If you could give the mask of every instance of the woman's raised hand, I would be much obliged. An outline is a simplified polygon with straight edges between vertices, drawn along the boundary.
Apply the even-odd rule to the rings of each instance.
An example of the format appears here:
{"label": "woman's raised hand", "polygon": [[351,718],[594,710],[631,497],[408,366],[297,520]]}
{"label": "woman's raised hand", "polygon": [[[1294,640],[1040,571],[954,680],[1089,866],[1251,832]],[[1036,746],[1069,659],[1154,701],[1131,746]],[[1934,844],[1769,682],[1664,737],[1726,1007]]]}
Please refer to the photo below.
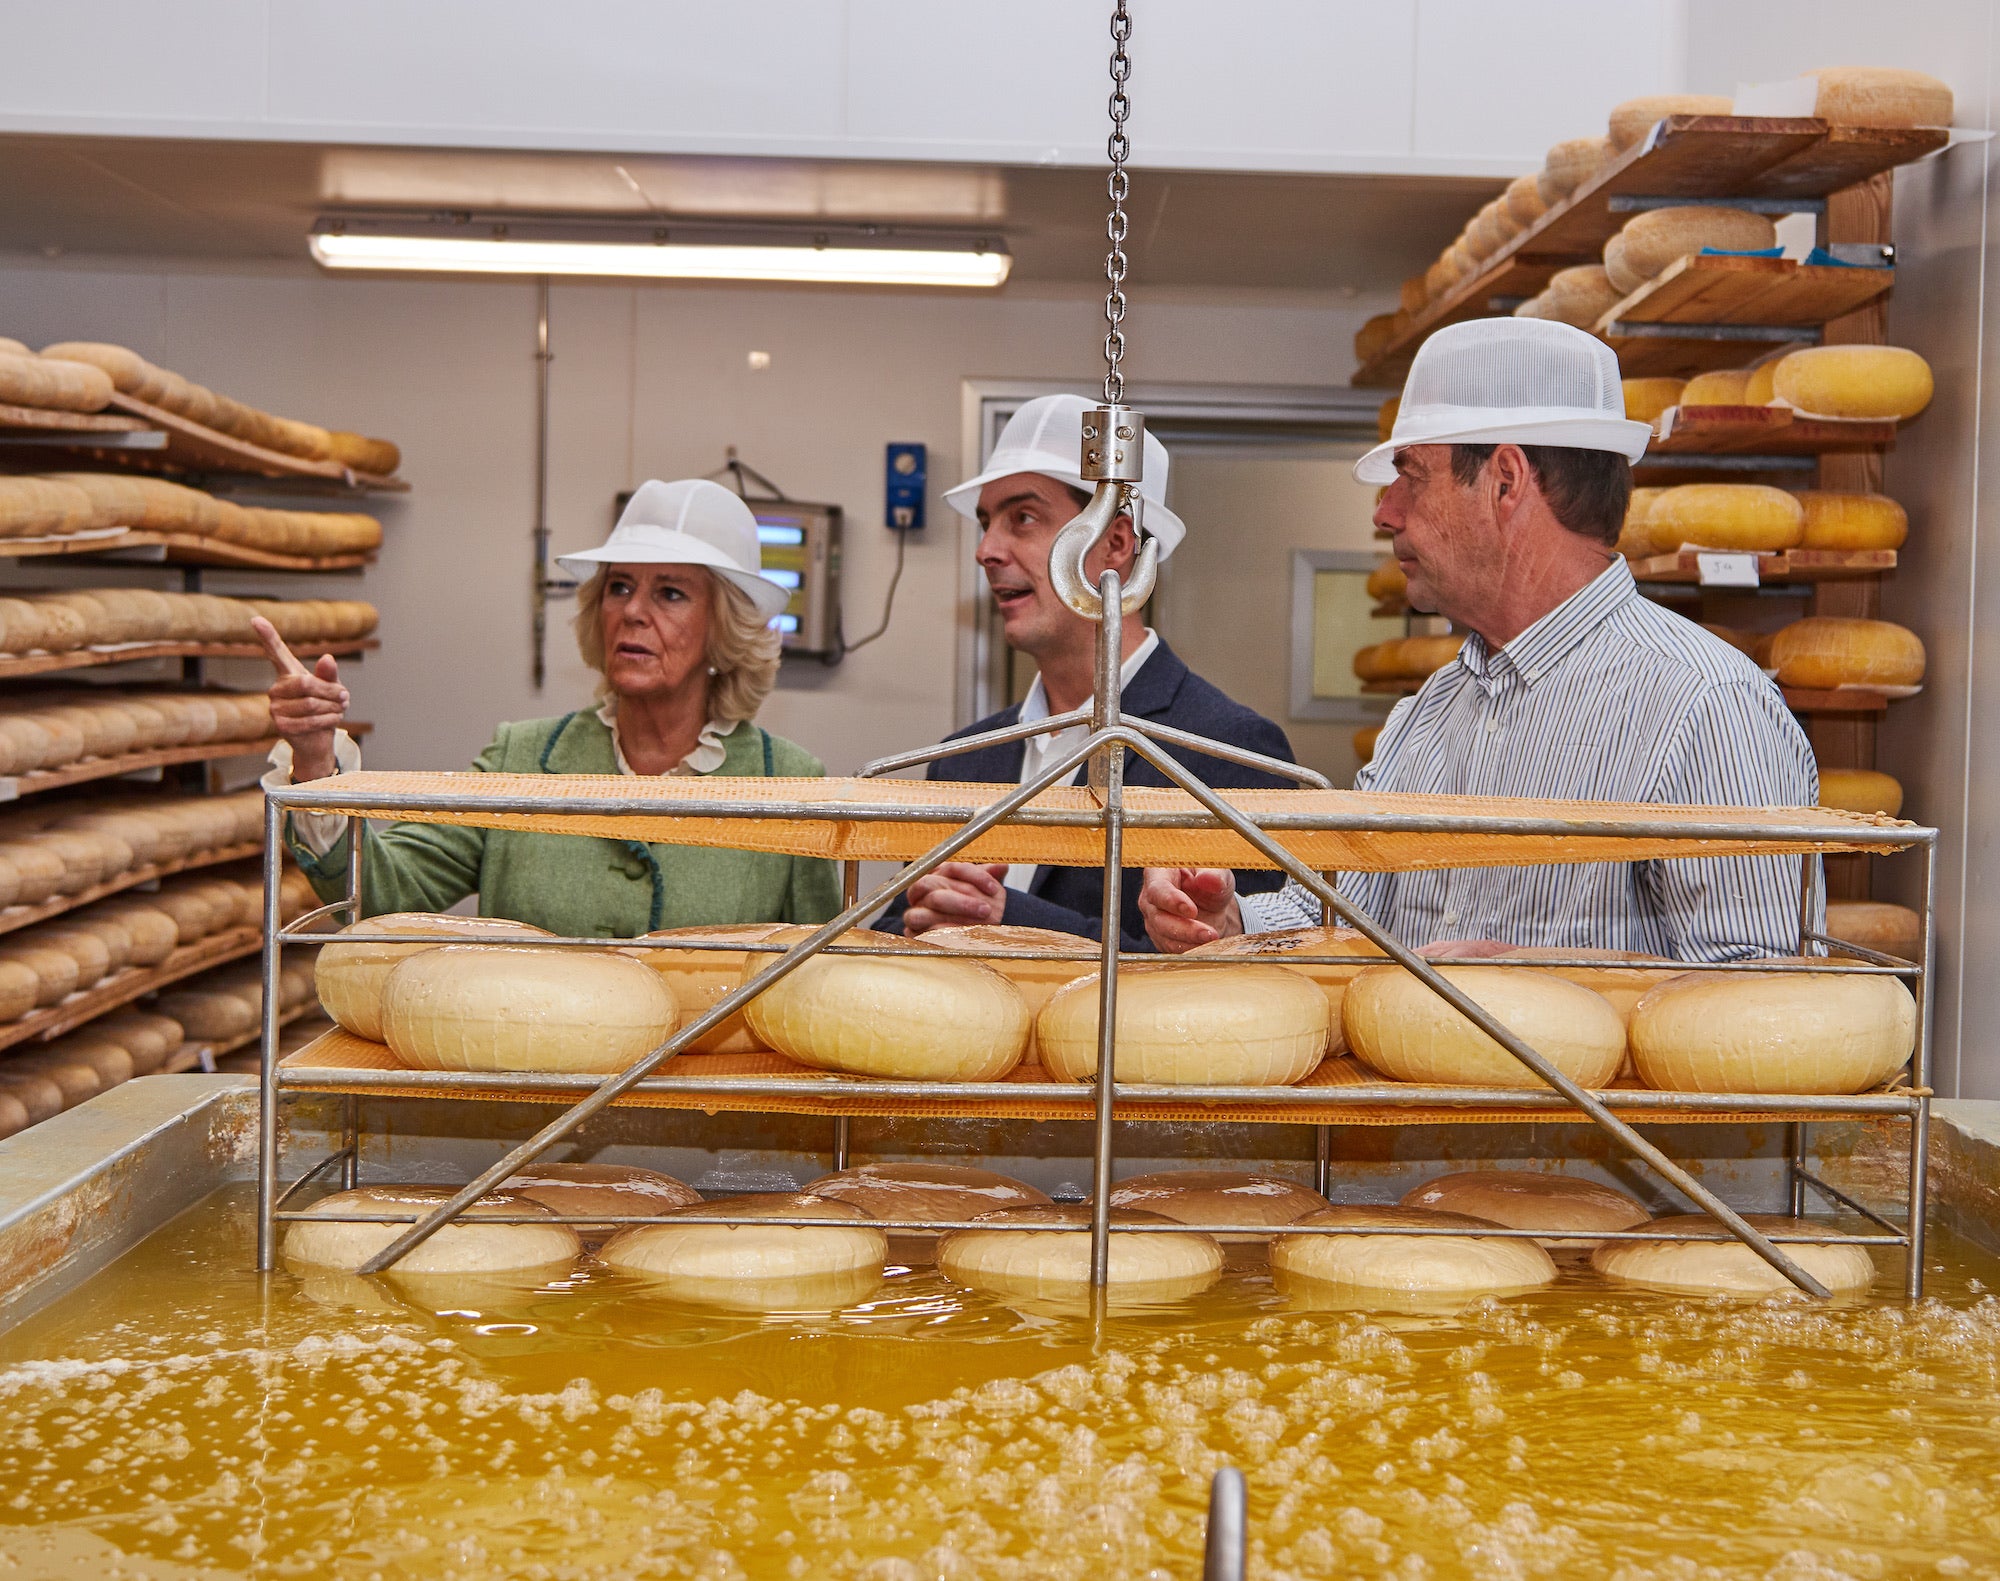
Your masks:
{"label": "woman's raised hand", "polygon": [[336,772],[335,737],[350,701],[349,691],[339,682],[337,662],[331,654],[322,655],[311,670],[294,655],[271,623],[259,615],[252,622],[254,633],[274,665],[278,675],[268,693],[274,730],[292,746],[294,783],[329,776]]}

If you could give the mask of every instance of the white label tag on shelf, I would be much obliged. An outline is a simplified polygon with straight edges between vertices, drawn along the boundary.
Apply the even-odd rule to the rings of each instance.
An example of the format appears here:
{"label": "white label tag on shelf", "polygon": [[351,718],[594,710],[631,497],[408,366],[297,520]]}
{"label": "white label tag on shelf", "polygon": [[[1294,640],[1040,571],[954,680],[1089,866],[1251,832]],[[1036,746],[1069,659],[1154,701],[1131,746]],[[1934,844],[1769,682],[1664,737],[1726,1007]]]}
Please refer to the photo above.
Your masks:
{"label": "white label tag on shelf", "polygon": [[1758,559],[1755,554],[1698,552],[1699,583],[1704,586],[1757,588],[1760,584]]}

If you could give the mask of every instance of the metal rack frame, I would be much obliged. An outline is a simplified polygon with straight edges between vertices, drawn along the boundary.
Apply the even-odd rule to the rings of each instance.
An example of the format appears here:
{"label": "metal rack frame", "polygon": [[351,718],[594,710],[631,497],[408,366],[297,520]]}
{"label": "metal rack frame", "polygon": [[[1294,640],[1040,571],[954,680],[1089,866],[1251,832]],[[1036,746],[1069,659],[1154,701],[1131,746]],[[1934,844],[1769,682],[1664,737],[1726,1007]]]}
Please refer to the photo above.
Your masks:
{"label": "metal rack frame", "polygon": [[[266,897],[257,1250],[260,1271],[275,1266],[279,1224],[315,1218],[410,1225],[360,1270],[378,1273],[624,1095],[638,1090],[796,1098],[797,1080],[743,1077],[673,1080],[658,1069],[817,954],[900,954],[898,947],[841,945],[838,938],[998,824],[1043,822],[1025,810],[1034,798],[1086,767],[1100,810],[1081,821],[1101,829],[1106,873],[1121,871],[1125,828],[1156,817],[1126,809],[1124,753],[1140,755],[1206,811],[1202,826],[1227,828],[1320,900],[1324,915],[1352,926],[1536,1075],[1545,1088],[1362,1087],[1338,1089],[1338,1103],[1374,1107],[1504,1108],[1528,1114],[1569,1113],[1591,1122],[1714,1220],[1727,1238],[1742,1241],[1798,1288],[1819,1297],[1829,1292],[1782,1249],[1802,1237],[1760,1232],[1609,1107],[1659,1116],[1745,1111],[1788,1116],[1788,1191],[1796,1215],[1809,1189],[1868,1218],[1883,1233],[1840,1237],[1853,1244],[1899,1246],[1907,1251],[1906,1293],[1914,1300],[1922,1291],[1932,997],[1931,907],[1937,831],[1909,825],[1856,826],[1832,841],[1824,828],[1620,818],[1507,825],[1522,832],[1697,840],[1759,840],[1800,848],[1803,947],[1837,946],[1857,959],[1783,963],[1727,963],[1702,969],[1885,974],[1914,979],[1920,1011],[1908,1090],[1785,1097],[1584,1090],[1436,969],[1374,922],[1282,845],[1266,827],[1464,832],[1480,822],[1436,813],[1252,819],[1202,784],[1165,749],[1172,745],[1325,786],[1312,772],[1121,714],[1117,614],[1134,593],[1107,570],[1096,587],[1097,686],[1091,707],[869,764],[864,777],[918,766],[992,744],[1089,725],[1091,733],[1030,781],[1011,789],[864,896],[856,862],[846,863],[843,912],[794,946],[764,946],[773,963],[616,1076],[412,1071],[282,1071],[277,1060],[279,960],[284,947],[326,943],[320,922],[360,914],[365,817],[351,812],[347,896],[283,926],[277,912],[283,819],[294,809],[345,812],[353,803],[329,780],[271,790],[266,804]],[[385,1088],[582,1097],[439,1206],[425,1213],[358,1215],[287,1211],[287,1202],[338,1164],[344,1185],[358,1183],[360,1095]],[[1115,1027],[1120,947],[1120,885],[1107,882],[1099,951],[1099,1071],[1093,1094],[1092,1286],[1106,1286],[1110,1236],[1159,1228],[1110,1223],[1115,1103],[1230,1101],[1283,1110],[1328,1103],[1327,1089],[1158,1086],[1116,1081]],[[1831,843],[1924,851],[1924,960],[1918,963],[1859,949],[1813,932],[1819,849]],[[1907,1219],[1901,1229],[1805,1170],[1805,1129],[1815,1118],[1903,1115],[1911,1125]],[[281,1192],[278,1105],[288,1086],[347,1095],[344,1144]],[[646,798],[532,801],[469,789],[370,799],[371,810],[413,812],[659,814]],[[973,1101],[1023,1095],[1018,1085],[841,1078],[815,1081],[811,1094]],[[681,812],[706,817],[844,820],[854,809],[717,802],[681,805]],[[684,948],[685,941],[567,937],[536,941],[558,948]],[[435,942],[415,935],[355,932],[352,942]],[[836,1121],[835,1168],[847,1166],[846,1120]],[[935,821],[934,811],[882,812],[888,821]],[[1320,1186],[1326,1185],[1329,1126],[1319,1127]],[[1340,1225],[1286,1233],[1383,1234]],[[1034,957],[1038,952],[991,950],[967,958]],[[1498,1229],[1451,1232],[1505,1238],[1533,1233]],[[885,1230],[958,1227],[879,1221]],[[1617,1239],[1688,1239],[1636,1230]],[[1687,963],[1664,962],[1661,973],[1689,970]],[[658,1216],[631,1216],[620,1223],[662,1222]],[[703,1222],[751,1223],[720,1215]]]}

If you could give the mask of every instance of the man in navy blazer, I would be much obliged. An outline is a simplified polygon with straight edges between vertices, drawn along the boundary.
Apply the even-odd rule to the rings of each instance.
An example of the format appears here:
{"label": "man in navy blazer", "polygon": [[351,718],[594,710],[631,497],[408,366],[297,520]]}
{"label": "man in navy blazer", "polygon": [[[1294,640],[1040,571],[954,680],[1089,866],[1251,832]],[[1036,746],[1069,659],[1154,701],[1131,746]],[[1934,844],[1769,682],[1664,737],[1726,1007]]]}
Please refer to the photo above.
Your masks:
{"label": "man in navy blazer", "polygon": [[[1093,688],[1097,625],[1063,606],[1049,581],[1049,555],[1055,536],[1089,501],[1079,471],[1081,417],[1091,402],[1060,394],[1029,401],[1009,420],[986,471],[945,494],[946,501],[983,528],[977,557],[999,608],[1008,644],[1035,657],[1040,671],[1026,698],[957,734],[968,735],[1068,712],[1088,702]],[[1101,937],[1103,869],[949,863],[911,885],[906,901],[893,906],[883,924],[915,935],[937,926],[1001,922]],[[1122,712],[1285,761],[1294,760],[1284,731],[1193,673],[1135,613],[1121,625]],[[930,779],[1020,784],[1085,734],[1082,726],[1058,734],[978,749],[929,764]],[[1186,528],[1165,505],[1166,448],[1147,434],[1142,498],[1143,525],[1164,560],[1183,538]],[[1193,775],[1217,789],[1282,786],[1291,781],[1212,757],[1168,748]],[[1093,584],[1108,565],[1129,578],[1140,539],[1129,517],[1121,515],[1084,565]],[[1122,876],[1121,935],[1125,949],[1152,950],[1137,903],[1144,871],[1131,867]],[[1153,765],[1127,752],[1126,783],[1161,787],[1169,782]],[[1242,872],[1235,880],[1248,893],[1277,889],[1282,879],[1272,872]]]}

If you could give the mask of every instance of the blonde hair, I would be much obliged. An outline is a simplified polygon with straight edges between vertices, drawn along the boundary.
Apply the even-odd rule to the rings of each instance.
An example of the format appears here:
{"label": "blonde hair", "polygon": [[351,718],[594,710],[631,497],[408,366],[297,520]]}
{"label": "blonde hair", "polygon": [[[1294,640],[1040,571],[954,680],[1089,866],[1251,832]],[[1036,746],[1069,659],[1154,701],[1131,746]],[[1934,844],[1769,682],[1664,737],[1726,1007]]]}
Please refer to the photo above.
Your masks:
{"label": "blonde hair", "polygon": [[[711,570],[707,573],[713,591],[704,658],[712,673],[709,677],[709,717],[726,728],[753,718],[774,687],[780,665],[781,639],[745,592]],[[605,645],[601,602],[609,567],[600,567],[578,590],[578,609],[573,624],[582,658],[601,678],[595,694],[601,699],[613,696],[605,672]]]}

